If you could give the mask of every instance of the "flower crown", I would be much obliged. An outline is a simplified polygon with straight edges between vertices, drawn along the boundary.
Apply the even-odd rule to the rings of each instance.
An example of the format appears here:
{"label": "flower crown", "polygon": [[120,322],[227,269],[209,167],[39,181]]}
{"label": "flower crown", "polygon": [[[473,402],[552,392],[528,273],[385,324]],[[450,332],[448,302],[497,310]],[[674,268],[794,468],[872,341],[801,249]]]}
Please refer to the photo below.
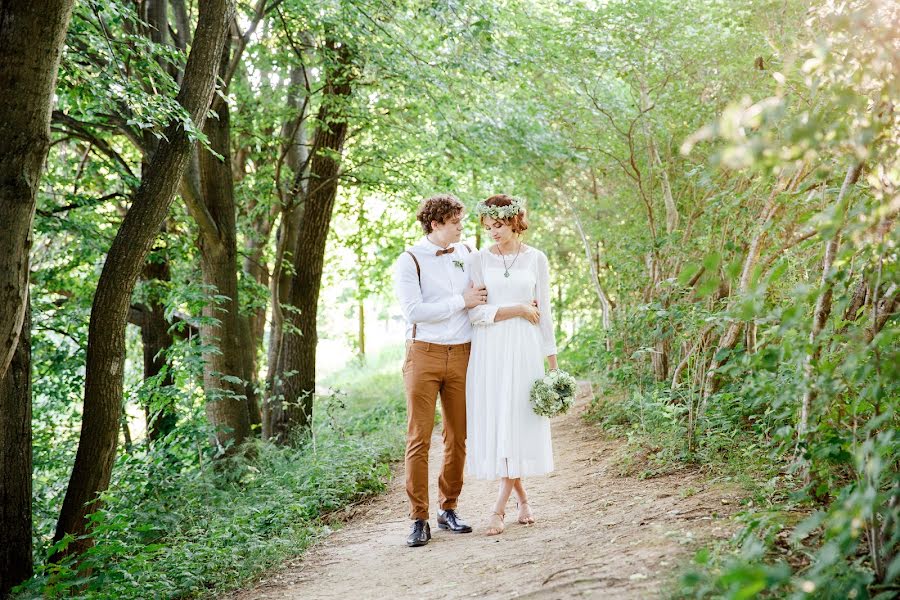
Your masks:
{"label": "flower crown", "polygon": [[517,198],[512,198],[511,203],[505,206],[489,206],[484,202],[479,202],[476,206],[476,212],[480,217],[487,216],[496,219],[508,219],[520,213],[525,211],[525,204],[524,200]]}

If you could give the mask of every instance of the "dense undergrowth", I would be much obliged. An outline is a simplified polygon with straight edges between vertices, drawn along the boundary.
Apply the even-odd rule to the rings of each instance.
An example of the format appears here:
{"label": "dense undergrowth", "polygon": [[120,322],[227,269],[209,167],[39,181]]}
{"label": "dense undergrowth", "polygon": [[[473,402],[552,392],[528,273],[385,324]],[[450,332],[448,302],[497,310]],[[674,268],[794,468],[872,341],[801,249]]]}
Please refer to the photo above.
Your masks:
{"label": "dense undergrowth", "polygon": [[[113,484],[104,496],[104,508],[93,516],[95,543],[76,568],[71,562],[53,566],[38,556],[38,574],[20,590],[20,597],[137,598],[174,598],[207,597],[242,584],[287,557],[297,555],[319,536],[329,531],[341,509],[383,489],[390,474],[388,464],[402,455],[405,412],[398,370],[399,351],[393,348],[374,358],[367,366],[353,364],[326,380],[329,392],[317,397],[314,434],[287,448],[255,441],[238,457],[213,460],[207,449],[202,417],[187,419],[162,443],[152,446],[139,443],[118,457]],[[55,550],[39,537],[35,544],[44,554]],[[37,489],[36,503],[46,490]]]}
{"label": "dense undergrowth", "polygon": [[[827,355],[837,382],[820,401],[819,423],[803,447],[797,447],[795,426],[798,410],[798,358],[803,339],[787,327],[800,325],[801,319],[779,324],[784,335],[754,354],[739,346],[727,366],[724,386],[709,399],[704,415],[697,416],[700,397],[653,380],[639,350],[626,356],[620,343],[607,352],[604,332],[584,330],[566,346],[563,365],[592,379],[597,392],[587,418],[609,432],[627,439],[628,449],[622,456],[622,470],[646,478],[684,468],[700,469],[712,479],[737,482],[746,492],[736,519],[740,529],[730,541],[699,550],[669,593],[676,598],[894,598],[898,592],[900,532],[898,528],[898,441],[896,436],[898,387],[896,329],[886,329],[868,346],[849,348],[849,355]],[[625,317],[611,338],[617,339],[630,323],[646,318],[647,310],[639,310]]]}

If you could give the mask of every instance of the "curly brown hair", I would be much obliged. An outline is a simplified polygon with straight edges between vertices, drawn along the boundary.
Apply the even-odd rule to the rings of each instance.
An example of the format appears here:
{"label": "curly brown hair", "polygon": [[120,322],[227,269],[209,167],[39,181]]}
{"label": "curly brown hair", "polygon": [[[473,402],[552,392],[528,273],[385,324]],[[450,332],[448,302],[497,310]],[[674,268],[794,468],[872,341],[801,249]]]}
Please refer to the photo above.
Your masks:
{"label": "curly brown hair", "polygon": [[424,201],[420,206],[417,212],[416,217],[423,229],[426,235],[431,233],[433,229],[431,223],[434,221],[440,223],[446,223],[448,219],[458,216],[464,210],[464,206],[456,197],[451,194],[438,194]]}
{"label": "curly brown hair", "polygon": [[[523,209],[520,213],[508,218],[499,220],[510,226],[514,233],[521,233],[527,230],[529,226],[526,216],[526,211]],[[498,194],[490,197],[483,203],[488,206],[507,206],[513,203],[513,198],[505,194]],[[482,215],[480,220],[483,225],[484,221],[486,215]]]}

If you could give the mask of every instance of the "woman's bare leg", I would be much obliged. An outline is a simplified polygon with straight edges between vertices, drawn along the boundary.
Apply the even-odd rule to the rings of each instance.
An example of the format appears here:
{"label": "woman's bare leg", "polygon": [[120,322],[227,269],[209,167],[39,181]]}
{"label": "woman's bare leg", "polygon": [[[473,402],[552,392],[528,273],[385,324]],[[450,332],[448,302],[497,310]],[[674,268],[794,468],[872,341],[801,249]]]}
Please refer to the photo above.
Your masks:
{"label": "woman's bare leg", "polygon": [[503,532],[504,528],[503,519],[505,515],[505,508],[516,481],[505,477],[500,479],[500,483],[497,500],[494,507],[493,513],[490,518],[487,531],[487,535],[497,535]]}
{"label": "woman's bare leg", "polygon": [[519,523],[526,524],[532,524],[535,522],[533,514],[528,503],[527,495],[521,478],[514,480],[513,490],[518,500],[518,515],[517,519]]}

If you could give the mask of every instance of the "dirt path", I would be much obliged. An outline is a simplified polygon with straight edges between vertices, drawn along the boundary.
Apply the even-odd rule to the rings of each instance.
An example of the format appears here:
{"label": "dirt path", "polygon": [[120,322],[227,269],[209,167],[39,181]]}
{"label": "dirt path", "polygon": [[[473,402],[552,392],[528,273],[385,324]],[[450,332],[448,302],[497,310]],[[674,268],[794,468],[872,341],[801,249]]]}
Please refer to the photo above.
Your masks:
{"label": "dirt path", "polygon": [[[579,418],[588,403],[587,392],[569,414],[552,422],[556,473],[524,481],[538,523],[528,527],[515,522],[515,502],[508,505],[505,534],[495,537],[484,536],[484,522],[495,497],[496,483],[467,480],[459,504],[459,514],[476,527],[472,534],[453,534],[438,530],[432,517],[433,540],[423,548],[409,549],[404,543],[408,528],[406,498],[401,468],[396,470],[388,492],[353,510],[345,527],[313,546],[301,559],[290,562],[252,588],[229,597],[235,600],[265,599],[430,598],[649,598],[657,595],[678,562],[687,558],[700,540],[730,535],[732,528],[727,516],[737,505],[738,492],[707,486],[696,473],[682,473],[646,480],[615,475],[615,457],[623,443],[603,438],[598,429]],[[433,502],[436,497],[436,482],[441,453],[440,436],[434,435],[430,458]]]}

